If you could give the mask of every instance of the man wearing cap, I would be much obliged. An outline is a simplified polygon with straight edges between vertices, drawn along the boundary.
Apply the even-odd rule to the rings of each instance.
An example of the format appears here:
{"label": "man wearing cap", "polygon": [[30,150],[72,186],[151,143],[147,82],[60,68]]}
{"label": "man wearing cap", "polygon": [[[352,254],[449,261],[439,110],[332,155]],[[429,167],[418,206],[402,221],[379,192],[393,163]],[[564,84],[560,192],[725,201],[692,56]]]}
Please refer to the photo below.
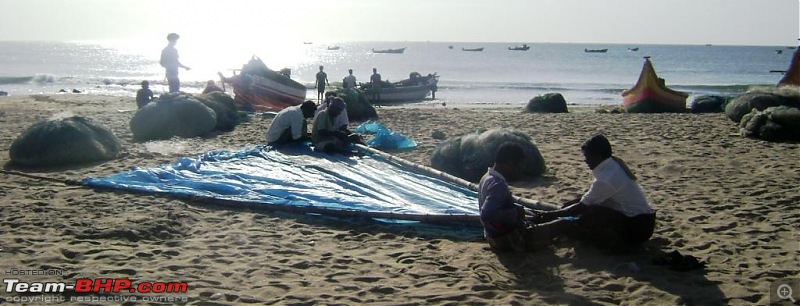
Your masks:
{"label": "man wearing cap", "polygon": [[623,244],[634,246],[646,242],[652,236],[655,225],[655,213],[646,198],[634,175],[623,160],[612,155],[611,144],[605,136],[598,134],[587,140],[581,147],[587,165],[592,171],[595,178],[590,188],[580,199],[569,202],[560,210],[540,213],[540,223],[563,217],[577,217],[576,226],[572,236],[580,240],[590,241],[606,246],[616,246]]}
{"label": "man wearing cap", "polygon": [[167,35],[168,45],[162,50],[160,62],[161,66],[166,69],[166,76],[169,87],[169,92],[171,93],[180,91],[180,81],[178,75],[179,68],[183,68],[190,71],[190,67],[183,65],[179,60],[178,52],[175,46],[180,36],[174,32]]}

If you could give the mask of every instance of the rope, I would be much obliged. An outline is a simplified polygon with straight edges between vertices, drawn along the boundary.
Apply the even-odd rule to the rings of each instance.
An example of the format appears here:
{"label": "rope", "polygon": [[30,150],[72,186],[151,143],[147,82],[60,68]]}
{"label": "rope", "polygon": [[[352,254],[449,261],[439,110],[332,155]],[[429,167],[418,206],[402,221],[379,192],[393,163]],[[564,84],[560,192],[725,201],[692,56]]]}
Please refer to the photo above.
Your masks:
{"label": "rope", "polygon": [[[441,179],[471,189],[469,190],[478,191],[479,186],[476,184],[442,171],[438,170],[416,163],[409,161],[387,153],[361,144],[356,144],[357,147],[368,152],[378,155],[390,161],[392,161],[408,167],[422,171],[430,175],[435,176]],[[537,210],[555,210],[559,207],[536,200],[513,196],[515,202],[525,207]]]}
{"label": "rope", "polygon": [[81,182],[77,180],[67,179],[59,179],[47,177],[39,175],[30,174],[22,172],[4,169],[3,168],[0,172],[5,174],[12,175],[20,176],[28,178],[56,183],[61,183],[70,186],[83,186]]}

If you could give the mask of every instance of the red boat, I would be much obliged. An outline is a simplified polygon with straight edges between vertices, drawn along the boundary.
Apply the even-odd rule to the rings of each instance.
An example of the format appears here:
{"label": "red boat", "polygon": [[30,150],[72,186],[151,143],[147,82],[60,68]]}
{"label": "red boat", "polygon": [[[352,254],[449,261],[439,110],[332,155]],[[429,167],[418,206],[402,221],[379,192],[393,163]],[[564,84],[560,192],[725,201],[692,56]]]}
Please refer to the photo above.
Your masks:
{"label": "red boat", "polygon": [[622,93],[623,99],[623,104],[627,112],[634,113],[684,112],[686,112],[686,100],[689,94],[670,89],[665,86],[663,79],[658,78],[650,61],[649,57],[645,57],[645,61],[637,83],[630,89],[626,90]]}
{"label": "red boat", "polygon": [[225,77],[220,73],[223,83],[228,83],[232,85],[235,97],[234,98],[238,109],[242,111],[264,112],[271,111],[279,111],[287,107],[301,104],[305,99],[306,91],[306,87],[299,83],[289,78],[288,73],[279,73],[268,68],[259,58],[254,56],[248,63],[243,66],[239,75],[235,74],[231,77]]}

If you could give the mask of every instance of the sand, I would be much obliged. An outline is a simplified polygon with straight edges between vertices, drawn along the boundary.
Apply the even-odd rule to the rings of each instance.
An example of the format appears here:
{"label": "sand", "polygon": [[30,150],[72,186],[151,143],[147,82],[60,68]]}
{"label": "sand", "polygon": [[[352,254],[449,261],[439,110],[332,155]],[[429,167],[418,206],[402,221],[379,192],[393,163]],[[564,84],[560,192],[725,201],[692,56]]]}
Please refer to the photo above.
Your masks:
{"label": "sand", "polygon": [[[800,146],[743,138],[724,114],[596,114],[589,111],[566,114],[524,114],[515,109],[463,109],[428,106],[416,108],[379,108],[380,121],[392,130],[412,136],[421,147],[396,155],[425,165],[438,141],[430,136],[435,129],[452,136],[494,127],[514,128],[533,136],[549,168],[544,178],[514,183],[515,194],[550,202],[566,201],[582,194],[591,182],[591,174],[582,161],[579,145],[586,137],[601,131],[610,138],[616,154],[628,162],[659,215],[655,237],[637,252],[611,252],[565,240],[543,252],[496,256],[474,230],[392,226],[364,220],[351,220],[283,213],[229,209],[147,195],[99,191],[0,173],[0,270],[7,279],[9,269],[59,269],[63,276],[16,276],[24,281],[73,282],[79,278],[127,278],[135,282],[188,282],[188,292],[163,296],[188,297],[188,304],[461,304],[534,305],[538,304],[639,305],[744,305],[769,303],[770,282],[787,277],[799,277],[800,239]],[[67,94],[0,97],[0,163],[7,163],[10,144],[31,122],[66,112],[86,116],[111,129],[125,144],[121,158],[96,165],[24,171],[57,179],[76,179],[113,174],[134,167],[148,167],[217,149],[236,149],[263,142],[269,119],[256,117],[231,132],[205,138],[179,139],[149,143],[133,143],[128,124],[136,105],[132,98]],[[653,257],[675,249],[708,262],[705,271],[676,272],[650,263]]]}

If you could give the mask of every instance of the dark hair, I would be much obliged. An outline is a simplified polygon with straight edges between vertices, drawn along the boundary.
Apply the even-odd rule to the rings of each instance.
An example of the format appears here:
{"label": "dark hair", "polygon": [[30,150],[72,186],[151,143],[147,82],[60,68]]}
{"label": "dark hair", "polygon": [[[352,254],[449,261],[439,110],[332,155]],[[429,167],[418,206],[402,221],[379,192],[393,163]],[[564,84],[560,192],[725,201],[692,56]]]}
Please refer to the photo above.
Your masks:
{"label": "dark hair", "polygon": [[336,92],[334,91],[327,91],[325,94],[325,98],[332,97],[330,96],[335,97],[337,97],[338,96]]}
{"label": "dark hair", "polygon": [[169,33],[167,36],[167,40],[169,40],[170,41],[179,39],[181,37],[176,33]]}
{"label": "dark hair", "polygon": [[525,153],[523,149],[519,144],[511,142],[502,143],[497,150],[495,160],[495,164],[513,163],[517,164],[521,162],[525,157]]}
{"label": "dark hair", "polygon": [[316,112],[317,108],[316,103],[310,100],[306,100],[308,101],[303,102],[300,108],[304,115],[310,114],[312,115]]}
{"label": "dark hair", "polygon": [[611,145],[607,138],[602,134],[598,134],[593,136],[587,140],[582,144],[581,149],[585,154],[590,155],[596,156],[604,158],[608,158],[612,156],[612,150]]}

